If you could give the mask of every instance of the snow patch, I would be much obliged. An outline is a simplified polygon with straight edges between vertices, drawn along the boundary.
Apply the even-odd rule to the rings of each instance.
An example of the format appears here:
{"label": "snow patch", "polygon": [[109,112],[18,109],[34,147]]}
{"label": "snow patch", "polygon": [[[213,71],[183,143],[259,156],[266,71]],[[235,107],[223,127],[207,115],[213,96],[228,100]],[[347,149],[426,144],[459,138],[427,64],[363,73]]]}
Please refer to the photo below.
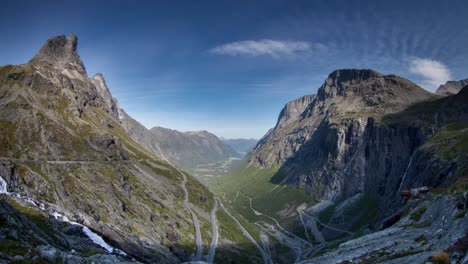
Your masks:
{"label": "snow patch", "polygon": [[66,216],[56,212],[53,212],[52,217],[53,215],[55,219],[72,224],[73,225],[79,226],[83,229],[82,230],[88,237],[94,243],[104,248],[107,252],[112,253],[116,253],[122,255],[126,255],[126,253],[120,250],[113,247],[104,241],[104,239],[100,236],[88,228],[88,227],[73,221],[72,221]]}
{"label": "snow patch", "polygon": [[[66,216],[55,211],[51,214],[55,219],[75,225],[80,226],[82,230],[91,241],[96,244],[102,247],[110,253],[114,253],[119,254],[124,256],[128,255],[126,253],[118,249],[111,246],[105,242],[103,238],[85,226],[76,222],[72,221]],[[19,194],[14,192],[10,193],[7,188],[8,186],[7,182],[0,176],[0,194],[6,194],[15,197],[24,201],[38,208],[42,211],[46,211],[45,205],[42,203],[32,198],[25,196]]]}
{"label": "snow patch", "polygon": [[8,189],[7,190],[8,185],[6,181],[2,178],[4,177],[0,177],[0,194],[9,194]]}

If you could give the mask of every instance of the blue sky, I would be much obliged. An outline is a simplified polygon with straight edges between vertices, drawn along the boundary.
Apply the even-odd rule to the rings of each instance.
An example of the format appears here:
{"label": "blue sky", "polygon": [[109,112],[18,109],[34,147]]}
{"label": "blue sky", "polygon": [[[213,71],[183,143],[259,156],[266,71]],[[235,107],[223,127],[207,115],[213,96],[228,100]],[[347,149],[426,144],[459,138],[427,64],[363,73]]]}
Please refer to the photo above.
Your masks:
{"label": "blue sky", "polygon": [[313,94],[331,71],[341,68],[371,68],[387,74],[392,73],[408,78],[429,90],[450,79],[456,80],[468,78],[468,1],[462,1],[258,1],[137,1],[43,1],[16,1],[2,1],[0,12],[0,65],[26,63],[48,38],[57,35],[75,33],[79,39],[79,52],[91,77],[97,72],[103,73],[112,92],[126,111],[149,128],[153,126],[163,126],[183,131],[204,129],[227,138],[259,138],[275,125],[278,113],[286,102],[306,94]]}

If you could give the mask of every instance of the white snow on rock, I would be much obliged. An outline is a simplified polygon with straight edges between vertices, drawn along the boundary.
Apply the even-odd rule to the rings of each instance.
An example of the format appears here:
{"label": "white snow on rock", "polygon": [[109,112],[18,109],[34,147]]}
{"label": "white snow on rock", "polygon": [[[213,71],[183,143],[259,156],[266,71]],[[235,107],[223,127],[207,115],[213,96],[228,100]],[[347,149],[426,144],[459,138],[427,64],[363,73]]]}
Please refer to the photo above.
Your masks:
{"label": "white snow on rock", "polygon": [[126,255],[126,253],[120,250],[113,247],[104,241],[104,239],[100,236],[88,228],[88,227],[73,221],[72,221],[66,216],[56,212],[55,211],[52,215],[58,220],[82,227],[82,230],[88,237],[94,243],[102,247],[107,251],[110,253],[115,253],[123,255]]}
{"label": "white snow on rock", "polygon": [[[55,219],[75,225],[80,226],[85,234],[92,242],[102,247],[110,253],[114,253],[122,255],[127,255],[126,253],[118,249],[113,247],[104,241],[104,239],[86,226],[83,225],[76,222],[72,221],[66,216],[57,212],[53,212],[52,215]],[[14,192],[10,193],[7,188],[8,186],[7,182],[0,176],[0,194],[5,194],[13,196],[18,198],[28,203],[37,207],[42,211],[45,211],[45,206],[44,204],[29,197],[20,195],[20,194]]]}
{"label": "white snow on rock", "polygon": [[8,185],[6,181],[1,177],[0,178],[0,194],[7,194],[9,193],[7,187]]}

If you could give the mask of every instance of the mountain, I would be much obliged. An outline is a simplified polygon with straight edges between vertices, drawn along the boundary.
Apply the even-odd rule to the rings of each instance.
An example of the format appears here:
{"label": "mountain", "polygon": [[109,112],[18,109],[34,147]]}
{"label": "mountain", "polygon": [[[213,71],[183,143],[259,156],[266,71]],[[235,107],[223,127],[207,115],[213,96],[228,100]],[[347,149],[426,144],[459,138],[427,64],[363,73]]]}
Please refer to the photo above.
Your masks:
{"label": "mountain", "polygon": [[98,92],[104,100],[107,111],[113,115],[116,120],[118,120],[125,132],[135,141],[157,156],[162,157],[177,166],[194,174],[198,166],[203,166],[223,162],[231,158],[240,158],[239,154],[229,146],[225,144],[213,134],[206,131],[187,132],[183,133],[175,130],[160,127],[156,127],[149,130],[137,121],[127,114],[124,110],[120,108],[117,100],[111,96],[109,89],[102,74],[98,73],[91,80]]}
{"label": "mountain", "polygon": [[218,262],[258,262],[267,256],[239,232],[258,232],[256,227],[229,213],[230,208],[226,206],[194,178],[175,167],[160,155],[158,144],[143,145],[133,139],[139,136],[151,138],[152,133],[124,112],[110,93],[101,74],[89,78],[77,50],[78,39],[75,35],[51,37],[28,63],[19,65],[7,65],[0,68],[0,262],[12,262],[81,263],[85,262],[108,263],[126,263],[139,261],[147,263],[174,263],[212,258]]}
{"label": "mountain", "polygon": [[[407,201],[398,194],[401,190],[426,186],[430,188],[449,188],[468,173],[468,161],[466,145],[468,112],[467,87],[458,94],[442,98],[428,92],[410,81],[395,75],[384,75],[372,70],[345,69],[332,72],[318,90],[317,95],[303,97],[288,103],[281,112],[276,126],[263,137],[249,154],[245,163],[233,173],[221,179],[222,194],[235,201],[233,205],[251,221],[260,221],[257,215],[267,215],[272,220],[269,224],[281,223],[283,228],[294,235],[320,246],[305,255],[298,253],[303,259],[325,253],[321,249],[333,252],[333,246],[362,235],[384,229],[404,218],[401,212]],[[454,226],[446,231],[454,236],[443,241],[427,239],[439,249],[450,246],[459,238],[463,238],[465,227],[457,230]],[[462,188],[455,195],[454,199],[447,197],[446,206],[452,208],[451,215],[461,212],[452,206],[463,192]],[[362,248],[357,246],[349,249],[350,261],[357,261],[351,257]],[[305,263],[338,263],[325,258],[323,262],[310,261]],[[432,220],[444,223],[444,216],[434,216]],[[437,198],[431,194],[423,203],[427,203]],[[336,259],[346,260],[341,254],[336,250]],[[466,227],[466,221],[453,220]],[[263,231],[268,230],[268,224],[264,224]],[[368,243],[376,242],[369,236]],[[404,212],[414,212],[411,207]],[[248,199],[237,199],[239,195]],[[295,239],[296,244],[303,240]],[[243,208],[255,208],[249,211]],[[429,232],[433,227],[424,230]],[[383,253],[377,250],[375,254]]]}
{"label": "mountain", "polygon": [[153,127],[150,130],[155,139],[159,144],[161,150],[167,158],[182,168],[191,171],[198,165],[211,164],[223,161],[230,158],[240,158],[240,155],[228,145],[224,144],[218,137],[213,134],[206,131],[180,132],[176,130],[160,127]]}
{"label": "mountain", "polygon": [[444,97],[429,93],[408,80],[394,75],[386,75],[370,70],[338,70],[331,73],[315,95],[307,95],[287,104],[281,112],[276,125],[256,145],[232,174],[217,178],[210,187],[220,196],[215,196],[197,180],[174,165],[180,158],[207,163],[236,153],[207,131],[183,133],[161,128],[147,129],[123,110],[110,92],[102,73],[89,78],[78,52],[78,38],[71,35],[51,38],[27,64],[0,66],[0,262],[13,263],[179,263],[184,262],[233,263],[414,263],[435,262],[444,257],[455,263],[467,263],[468,194],[468,85],[456,94]]}
{"label": "mountain", "polygon": [[468,85],[468,79],[464,79],[466,80],[454,81],[449,81],[445,84],[444,85],[440,85],[438,89],[437,89],[435,93],[442,96],[446,96],[456,94],[465,86]]}
{"label": "mountain", "polygon": [[256,144],[258,140],[256,139],[241,139],[243,138],[235,139],[229,139],[221,138],[224,144],[228,145],[232,148],[237,152],[242,155],[243,155],[250,151],[251,148]]}

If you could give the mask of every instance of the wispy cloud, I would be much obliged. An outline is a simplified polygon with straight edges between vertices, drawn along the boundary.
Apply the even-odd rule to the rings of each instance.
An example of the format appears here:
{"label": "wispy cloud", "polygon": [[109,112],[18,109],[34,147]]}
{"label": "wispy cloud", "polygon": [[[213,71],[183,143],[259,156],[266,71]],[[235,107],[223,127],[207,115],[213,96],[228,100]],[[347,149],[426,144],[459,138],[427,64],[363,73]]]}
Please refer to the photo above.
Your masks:
{"label": "wispy cloud", "polygon": [[421,84],[427,89],[431,91],[435,91],[438,87],[440,85],[452,79],[450,71],[446,65],[439,61],[430,59],[418,58],[413,58],[410,62],[409,67],[409,71],[414,74],[422,77]]}
{"label": "wispy cloud", "polygon": [[311,43],[303,41],[289,41],[279,40],[263,39],[261,40],[252,40],[240,41],[228,43],[215,47],[210,50],[211,53],[223,55],[236,56],[242,55],[247,56],[270,56],[276,58],[287,56],[291,56],[297,53],[305,52],[311,50],[313,46]]}

